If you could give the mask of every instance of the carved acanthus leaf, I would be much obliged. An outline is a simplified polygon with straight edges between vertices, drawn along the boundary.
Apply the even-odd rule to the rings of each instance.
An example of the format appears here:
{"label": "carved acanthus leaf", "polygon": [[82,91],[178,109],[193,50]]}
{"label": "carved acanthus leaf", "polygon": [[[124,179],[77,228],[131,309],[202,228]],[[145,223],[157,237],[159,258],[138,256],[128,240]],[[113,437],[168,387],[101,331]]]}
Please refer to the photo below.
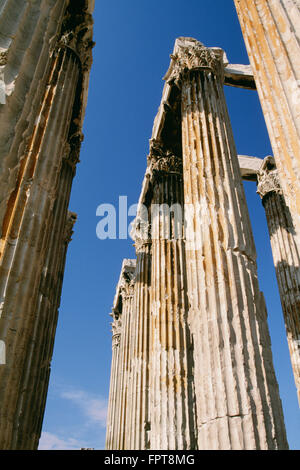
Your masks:
{"label": "carved acanthus leaf", "polygon": [[282,191],[276,166],[274,158],[268,155],[264,160],[257,177],[258,182],[257,187],[257,192],[262,199],[268,194],[272,192],[280,193],[281,195]]}
{"label": "carved acanthus leaf", "polygon": [[91,31],[93,23],[93,19],[91,14],[83,11],[82,13],[75,16],[75,19],[72,15],[66,16],[63,27],[63,32],[58,43],[58,47],[68,48],[76,54],[80,60],[83,71],[89,70],[92,64],[92,49],[95,44],[91,37],[92,37]]}
{"label": "carved acanthus leaf", "polygon": [[223,63],[219,56],[211,49],[206,47],[199,42],[188,46],[180,46],[178,52],[170,56],[173,62],[172,72],[168,78],[168,82],[175,82],[176,85],[180,87],[182,80],[190,71],[197,70],[206,70],[218,75],[223,75]]}
{"label": "carved acanthus leaf", "polygon": [[113,318],[113,322],[111,323],[112,331],[112,346],[115,347],[119,345],[120,344],[120,340],[122,327],[122,322],[120,314],[117,312],[113,312],[112,314]]}
{"label": "carved acanthus leaf", "polygon": [[114,348],[119,346],[120,344],[121,335],[119,334],[113,334],[112,341],[112,347]]}
{"label": "carved acanthus leaf", "polygon": [[146,240],[141,238],[136,238],[134,246],[135,246],[136,252],[137,253],[138,253],[144,250],[146,247],[151,245],[152,243],[151,239],[150,238]]}
{"label": "carved acanthus leaf", "polygon": [[141,218],[137,217],[134,222],[134,229],[131,234],[132,238],[133,238],[135,243],[134,244],[136,251],[136,253],[138,253],[146,247],[146,246],[151,245],[152,241],[151,240],[151,226],[148,220],[144,220]]}
{"label": "carved acanthus leaf", "polygon": [[77,214],[73,212],[69,211],[68,212],[68,213],[66,221],[64,239],[65,243],[69,243],[71,241],[73,232],[74,225],[76,222],[77,218]]}
{"label": "carved acanthus leaf", "polygon": [[183,169],[182,159],[176,156],[168,150],[164,149],[162,144],[156,140],[152,140],[150,144],[150,153],[148,157],[152,174],[154,178],[158,176],[162,173],[172,174],[177,174],[182,175]]}
{"label": "carved acanthus leaf", "polygon": [[84,138],[83,134],[80,130],[71,136],[68,141],[65,145],[64,153],[64,157],[63,157],[68,164],[73,168],[75,168],[77,163],[81,160],[79,160],[80,154],[81,144]]}
{"label": "carved acanthus leaf", "polygon": [[123,300],[125,300],[128,298],[132,297],[134,293],[135,279],[134,275],[134,271],[128,272],[125,271],[123,274],[120,288],[120,292],[122,296]]}

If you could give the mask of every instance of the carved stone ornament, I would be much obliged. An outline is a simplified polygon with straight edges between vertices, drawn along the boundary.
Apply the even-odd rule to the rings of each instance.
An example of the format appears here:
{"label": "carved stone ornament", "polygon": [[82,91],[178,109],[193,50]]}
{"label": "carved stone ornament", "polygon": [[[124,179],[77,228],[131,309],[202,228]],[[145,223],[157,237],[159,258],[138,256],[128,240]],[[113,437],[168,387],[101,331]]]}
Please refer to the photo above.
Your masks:
{"label": "carved stone ornament", "polygon": [[80,154],[81,144],[84,138],[83,133],[79,131],[75,133],[69,138],[69,141],[65,144],[64,155],[63,157],[66,162],[74,169],[75,169],[76,165],[80,160],[79,159]]}
{"label": "carved stone ornament", "polygon": [[124,301],[132,297],[133,297],[134,293],[135,280],[134,278],[130,279],[126,278],[126,280],[123,274],[122,284],[120,290],[123,300]]}
{"label": "carved stone ornament", "polygon": [[134,245],[137,253],[141,252],[145,247],[152,244],[151,238],[146,240],[141,238],[142,239],[137,238]]}
{"label": "carved stone ornament", "polygon": [[113,322],[111,323],[112,331],[112,343],[113,347],[116,346],[118,346],[120,344],[120,340],[122,325],[122,321],[119,314],[113,312],[112,317],[113,315]]}
{"label": "carved stone ornament", "polygon": [[120,341],[121,335],[119,334],[114,334],[112,338],[112,347],[114,348],[119,346],[120,345]]}
{"label": "carved stone ornament", "polygon": [[0,66],[5,66],[7,64],[8,56],[8,50],[4,51],[1,51],[0,54]]}
{"label": "carved stone ornament", "polygon": [[76,22],[70,20],[67,15],[64,23],[63,32],[58,43],[58,47],[68,48],[76,54],[80,61],[83,71],[89,70],[92,64],[92,49],[96,43],[91,38],[91,28],[93,24],[93,20],[92,15],[86,12],[82,12],[82,14],[76,16]]}
{"label": "carved stone ornament", "polygon": [[147,221],[137,218],[134,222],[134,230],[131,234],[132,238],[133,238],[135,243],[134,244],[136,251],[136,253],[138,253],[144,249],[147,245],[151,245],[152,244],[151,235],[151,224]]}
{"label": "carved stone ornament", "polygon": [[183,166],[182,159],[176,156],[170,151],[164,149],[161,143],[155,140],[152,140],[150,146],[150,153],[148,157],[150,164],[151,171],[154,178],[162,174],[177,174],[182,175],[183,170]]}
{"label": "carved stone ornament", "polygon": [[176,54],[172,54],[171,58],[173,62],[172,72],[168,78],[168,82],[174,82],[179,88],[181,85],[182,79],[192,71],[201,70],[206,70],[212,72],[213,74],[222,76],[223,72],[223,63],[215,52],[211,49],[206,47],[199,42],[198,42],[193,45],[187,46],[180,46],[179,50]]}
{"label": "carved stone ornament", "polygon": [[267,156],[264,160],[260,169],[257,176],[258,182],[257,188],[257,192],[262,199],[268,194],[274,192],[282,194],[282,192],[277,170],[273,156]]}
{"label": "carved stone ornament", "polygon": [[73,232],[74,225],[76,222],[77,218],[77,214],[73,212],[69,211],[68,212],[67,219],[66,221],[64,239],[65,243],[69,243],[71,241]]}

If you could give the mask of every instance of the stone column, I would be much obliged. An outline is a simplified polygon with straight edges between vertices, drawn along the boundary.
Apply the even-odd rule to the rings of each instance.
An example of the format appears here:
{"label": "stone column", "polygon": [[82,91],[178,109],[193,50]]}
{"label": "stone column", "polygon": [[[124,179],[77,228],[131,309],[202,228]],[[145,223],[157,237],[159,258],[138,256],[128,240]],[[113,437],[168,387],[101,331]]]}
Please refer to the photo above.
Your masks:
{"label": "stone column", "polygon": [[287,334],[287,338],[298,396],[299,403],[300,405],[300,315],[299,311],[300,301],[300,260],[298,248],[295,239],[295,232],[289,208],[286,204],[282,192],[274,159],[271,157],[266,157],[257,176],[258,182],[257,191],[261,198],[265,209],[269,232],[274,262],[281,300]]}
{"label": "stone column", "polygon": [[[47,393],[59,307],[62,287],[63,275],[68,245],[71,240],[74,225],[77,215],[68,211],[69,201],[72,184],[78,162],[83,135],[79,131],[70,137],[65,149],[56,194],[52,215],[50,212],[52,230],[48,234],[47,247],[47,255],[41,276],[39,290],[36,304],[34,308],[35,312],[35,319],[25,360],[27,366],[23,373],[20,384],[22,391],[18,398],[18,415],[22,416],[22,420],[19,424],[19,431],[13,446],[19,448],[37,448],[42,424]],[[33,414],[32,409],[40,410],[39,413]]]}
{"label": "stone column", "polygon": [[[27,388],[27,398],[23,401],[24,413],[24,422],[28,428],[28,434],[27,441],[21,444],[22,434],[17,445],[23,445],[24,450],[30,448],[34,449],[38,448],[39,439],[41,434],[51,369],[51,362],[53,353],[56,330],[57,325],[65,265],[68,247],[73,233],[73,228],[77,218],[76,214],[68,211],[67,216],[63,217],[64,225],[62,228],[62,237],[57,239],[57,258],[55,262],[51,263],[50,259],[46,260],[50,262],[44,271],[41,281],[38,308],[39,314],[44,306],[45,310],[39,317],[39,324],[36,329],[37,332],[43,332],[32,345],[33,357],[36,353],[33,370],[36,374],[31,373],[31,378],[30,387]],[[46,287],[46,282],[53,276],[52,281],[48,287]],[[33,406],[37,411],[34,415],[32,412]],[[55,234],[52,240],[52,245],[55,238]]]}
{"label": "stone column", "polygon": [[[73,213],[67,211],[68,202],[65,191],[66,187],[61,185],[63,196],[55,210],[53,224],[54,228],[49,241],[50,248],[41,278],[37,303],[35,320],[31,337],[25,360],[27,366],[24,370],[21,379],[22,393],[18,396],[17,412],[22,418],[19,423],[19,432],[14,436],[13,447],[20,449],[37,449],[41,432],[51,369],[51,365],[60,301],[67,251],[77,216]],[[38,412],[32,413],[33,408]]]}
{"label": "stone column", "polygon": [[185,210],[189,211],[186,239],[186,256],[188,295],[190,305],[189,320],[194,345],[195,387],[197,409],[198,449],[286,449],[287,443],[281,401],[274,371],[264,298],[259,289],[257,277],[256,255],[235,146],[223,91],[223,63],[221,50],[209,49],[193,39],[181,38],[177,41],[168,76],[169,83],[182,89],[182,136]]}
{"label": "stone column", "polygon": [[266,122],[278,171],[279,178],[285,199],[290,208],[294,226],[298,235],[300,231],[300,86],[300,11],[299,0],[235,0],[235,4],[253,71],[258,92]]}
{"label": "stone column", "polygon": [[[57,172],[60,154],[56,152],[66,129],[59,124],[58,113],[62,114],[67,123],[70,110],[70,104],[65,107],[66,99],[70,103],[74,97],[79,71],[67,52],[61,51],[53,62],[52,85],[47,94],[52,95],[53,107],[50,114],[49,96],[45,96],[41,119],[48,121],[45,129],[37,129],[33,141],[34,150],[30,149],[21,185],[18,190],[12,213],[7,213],[10,218],[5,235],[6,243],[3,247],[1,262],[0,291],[3,299],[1,317],[0,333],[8,348],[8,361],[5,367],[1,371],[1,385],[0,391],[1,411],[6,415],[2,422],[17,432],[19,416],[15,416],[17,401],[20,397],[20,375],[24,374],[24,367],[30,367],[30,364],[25,364],[25,356],[33,330],[36,317],[33,305],[36,299],[37,292],[44,261],[41,262],[41,253],[45,254],[46,249],[49,220],[48,214],[52,212],[54,200],[54,189],[57,183]],[[52,132],[56,132],[56,144],[52,145],[52,165],[44,165],[44,159],[37,161],[37,152],[50,152]],[[10,432],[6,429],[3,438],[10,446]],[[66,95],[62,92],[65,79],[67,74],[71,75],[65,89]],[[34,181],[33,171],[37,163]],[[43,188],[37,183],[40,179]],[[10,312],[19,312],[12,316]]]}
{"label": "stone column", "polygon": [[[131,328],[132,305],[134,286],[134,278],[136,262],[133,260],[124,259],[119,282],[117,287],[113,310],[114,324],[116,320],[123,323],[120,326],[120,338],[117,345],[113,335],[113,351],[108,413],[107,426],[106,449],[120,449],[124,444],[124,432],[128,386],[128,339]],[[118,351],[115,350],[118,346]]]}
{"label": "stone column", "polygon": [[[60,33],[61,25],[68,1],[55,2],[48,0],[38,0],[34,2],[17,2],[13,0],[6,0],[1,2],[0,21],[0,29],[1,33],[0,44],[0,149],[1,156],[0,167],[0,224],[1,230],[7,210],[7,204],[11,194],[15,189],[26,146],[30,139],[40,111],[40,104],[43,98],[49,77],[49,70],[52,65],[50,48],[52,52]],[[0,230],[0,251],[4,240]]]}
{"label": "stone column", "polygon": [[112,329],[113,336],[112,337],[112,356],[111,373],[109,397],[107,424],[106,449],[117,449],[116,442],[118,437],[117,434],[118,423],[117,419],[118,411],[117,401],[118,401],[120,374],[121,365],[120,362],[120,341],[122,326],[121,312],[115,311],[111,314],[113,316]]}
{"label": "stone column", "polygon": [[[16,142],[16,147],[11,149],[17,153],[19,148],[23,150],[13,190],[9,195],[3,217],[0,252],[0,338],[6,343],[7,361],[0,369],[0,449],[32,449],[38,442],[37,428],[40,432],[45,400],[43,388],[43,404],[35,394],[36,389],[32,386],[43,367],[41,350],[46,344],[51,345],[53,341],[51,334],[56,331],[50,328],[43,344],[41,339],[46,332],[38,327],[46,324],[43,317],[46,312],[40,306],[41,297],[46,296],[43,277],[48,268],[56,272],[56,264],[61,267],[65,255],[61,245],[61,236],[54,231],[64,230],[64,221],[67,215],[67,203],[69,199],[71,186],[70,176],[65,175],[64,186],[61,180],[65,145],[82,125],[86,98],[87,78],[91,55],[91,14],[87,13],[88,2],[82,1],[70,4],[65,15],[58,18],[61,29],[60,34],[53,37],[51,43],[47,40],[46,44],[49,57],[43,91],[39,100],[39,108],[35,110],[34,126],[26,141],[26,145]],[[51,254],[59,258],[51,261]],[[52,239],[57,236],[57,246]],[[33,356],[33,351],[37,351],[38,357]],[[51,299],[57,304],[59,298]],[[56,287],[61,288],[60,281]],[[56,315],[56,308],[53,304],[54,311]],[[34,404],[28,409],[29,403]]]}
{"label": "stone column", "polygon": [[137,226],[134,236],[137,258],[133,304],[133,309],[130,329],[131,329],[129,338],[128,379],[129,384],[128,390],[126,410],[124,444],[120,449],[127,449],[144,450],[150,448],[149,435],[149,362],[151,359],[149,355],[150,337],[149,339],[150,321],[150,302],[151,268],[152,259],[151,250],[151,243],[148,226],[141,231],[141,226]]}
{"label": "stone column", "polygon": [[[123,318],[123,325],[120,346],[120,358],[121,366],[119,390],[120,398],[119,396],[118,415],[118,427],[116,433],[116,449],[124,449],[125,433],[125,429],[126,417],[128,412],[127,407],[128,393],[129,381],[128,370],[129,366],[128,362],[129,356],[129,338],[132,325],[133,296],[134,292],[134,276],[131,278],[127,277],[124,285],[122,294],[123,310],[122,316]],[[131,260],[131,266],[136,265],[135,260]]]}
{"label": "stone column", "polygon": [[173,450],[195,449],[194,428],[195,424],[194,403],[192,379],[192,357],[190,337],[187,323],[188,305],[186,291],[186,275],[183,212],[183,193],[182,158],[164,149],[160,143],[152,141],[149,159],[152,172],[151,229],[152,248],[151,301],[151,311],[150,334],[151,338],[149,367],[150,371],[150,414],[151,430],[150,435],[151,449],[162,450]]}

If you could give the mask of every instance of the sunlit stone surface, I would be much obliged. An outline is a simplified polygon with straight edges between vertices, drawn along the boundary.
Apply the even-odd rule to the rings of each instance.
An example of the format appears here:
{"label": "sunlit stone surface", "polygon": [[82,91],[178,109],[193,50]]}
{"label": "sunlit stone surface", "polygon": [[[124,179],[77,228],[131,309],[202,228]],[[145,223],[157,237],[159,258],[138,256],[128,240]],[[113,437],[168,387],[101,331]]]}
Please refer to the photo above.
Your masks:
{"label": "sunlit stone surface", "polygon": [[299,0],[235,0],[236,7],[258,92],[269,134],[280,182],[285,199],[290,209],[294,227],[296,231],[298,250],[300,246],[299,238],[300,230],[300,4]]}
{"label": "sunlit stone surface", "polygon": [[48,0],[25,1],[5,0],[0,7],[0,153],[0,338],[6,345],[6,364],[0,366],[0,449],[37,449],[45,406],[66,254],[76,216],[68,210],[71,187],[83,137],[81,130],[86,106],[90,66],[92,62],[92,14],[94,1],[80,0],[75,2]]}
{"label": "sunlit stone surface", "polygon": [[[161,103],[153,127],[147,170],[143,182],[134,232],[138,257],[136,273],[140,283],[135,288],[132,316],[132,335],[128,343],[131,378],[128,388],[128,420],[120,424],[131,437],[120,444],[107,443],[108,449],[286,449],[287,444],[281,401],[273,366],[265,303],[257,281],[256,254],[241,177],[255,181],[262,160],[244,156],[237,157],[223,91],[224,82],[235,81],[234,86],[251,87],[251,71],[247,68],[247,84],[241,76],[244,67],[237,66],[234,81],[226,69],[229,65],[221,48],[207,48],[193,38],[178,38],[176,42],[167,74]],[[166,210],[177,202],[185,213],[187,224],[179,230],[174,212]],[[141,238],[146,206],[146,237]],[[142,252],[147,261],[145,266],[139,260]],[[152,210],[154,205],[161,205],[161,210]],[[108,428],[113,424],[109,417]]]}
{"label": "sunlit stone surface", "polygon": [[257,175],[258,179],[257,191],[261,198],[265,209],[269,231],[273,257],[282,305],[292,366],[298,395],[299,405],[300,403],[300,317],[299,313],[300,303],[300,261],[298,248],[295,237],[295,230],[291,215],[290,210],[285,201],[279,180],[278,173],[275,163],[274,158],[269,156],[265,158]]}

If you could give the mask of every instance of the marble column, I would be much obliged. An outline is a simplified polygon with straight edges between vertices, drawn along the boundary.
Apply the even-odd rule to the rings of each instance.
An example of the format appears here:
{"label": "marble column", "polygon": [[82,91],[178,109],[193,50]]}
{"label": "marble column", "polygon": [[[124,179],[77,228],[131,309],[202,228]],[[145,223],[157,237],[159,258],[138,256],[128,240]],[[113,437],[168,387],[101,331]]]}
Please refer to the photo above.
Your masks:
{"label": "marble column", "polygon": [[300,405],[300,292],[300,260],[298,248],[295,238],[295,230],[289,208],[285,201],[279,181],[277,168],[273,157],[266,157],[257,176],[258,180],[257,191],[261,198],[265,209],[271,244],[273,257],[279,289],[287,335],[288,343],[299,403]]}
{"label": "marble column", "polygon": [[171,65],[167,75],[167,82],[182,89],[182,141],[185,209],[189,211],[186,238],[186,257],[188,296],[190,305],[189,320],[194,345],[195,387],[197,410],[198,449],[284,449],[288,447],[278,386],[274,371],[264,298],[259,288],[257,277],[256,254],[231,126],[226,105],[223,88],[223,63],[221,50],[207,48],[197,41],[190,38],[180,38],[176,43]]}
{"label": "marble column", "polygon": [[[79,131],[69,138],[69,142],[65,147],[56,193],[55,202],[52,213],[48,213],[52,229],[48,234],[46,243],[47,249],[47,256],[42,271],[36,304],[34,308],[35,312],[35,318],[25,360],[27,366],[23,373],[20,384],[22,391],[18,398],[18,415],[23,416],[19,426],[19,431],[12,444],[18,448],[37,448],[40,436],[48,388],[56,329],[63,281],[63,276],[68,246],[73,232],[73,227],[77,218],[76,214],[68,210],[71,188],[79,157],[83,134]],[[36,413],[32,413],[33,408],[40,411]]]}
{"label": "marble column", "polygon": [[[285,199],[290,209],[294,226],[299,238],[300,230],[300,85],[300,6],[298,0],[235,0],[235,4],[253,71],[256,84],[271,142],[280,182]],[[298,250],[300,241],[298,240]]]}
{"label": "marble column", "polygon": [[[6,343],[6,364],[0,367],[0,449],[36,449],[41,427],[45,402],[46,379],[42,388],[43,402],[35,394],[36,390],[32,386],[43,368],[41,347],[46,346],[40,341],[45,332],[39,325],[46,325],[43,311],[40,307],[41,298],[45,295],[43,277],[48,268],[57,272],[51,260],[51,253],[59,258],[52,261],[61,267],[64,263],[65,251],[58,233],[56,246],[53,240],[56,229],[64,231],[67,214],[66,204],[70,197],[71,182],[66,177],[62,195],[60,187],[65,146],[76,131],[81,129],[86,103],[87,80],[91,63],[92,31],[91,3],[84,0],[74,3],[61,2],[61,6],[56,5],[56,17],[51,16],[51,37],[46,37],[43,46],[43,57],[33,56],[27,59],[31,62],[30,75],[35,65],[39,70],[41,63],[44,75],[41,81],[34,77],[35,89],[27,84],[28,96],[21,93],[17,84],[27,82],[26,66],[22,65],[12,93],[7,100],[2,118],[9,119],[16,100],[18,104],[14,111],[19,111],[15,117],[16,139],[8,150],[7,162],[14,161],[16,165],[11,175],[9,191],[1,201],[0,286],[0,339]],[[34,23],[37,19],[40,2],[27,2],[27,18]],[[16,2],[8,1],[4,9],[8,16],[17,19],[18,11],[13,6]],[[38,23],[38,30],[42,32],[50,13],[44,1],[43,21]],[[59,299],[54,297],[60,294],[61,285],[58,281],[56,293],[52,299],[54,316]],[[8,53],[7,64],[14,70],[14,45]],[[16,35],[10,36],[15,41],[26,34],[25,22]],[[51,346],[55,329],[50,328],[45,343]],[[25,118],[19,110],[20,102],[28,110]],[[59,30],[53,36],[53,22]],[[31,44],[29,55],[37,49]],[[36,358],[33,354],[34,350],[39,354]],[[32,126],[26,121],[27,115]],[[6,11],[10,5],[10,13]]]}
{"label": "marble column", "polygon": [[[126,417],[128,412],[127,405],[129,382],[129,377],[128,372],[129,366],[128,361],[129,357],[128,342],[132,325],[131,323],[133,307],[133,301],[134,287],[135,279],[134,281],[134,274],[132,278],[127,277],[126,284],[123,291],[122,297],[124,306],[122,315],[123,321],[123,325],[120,346],[120,356],[121,366],[119,390],[118,421],[118,426],[116,432],[116,449],[120,449],[124,448],[125,434],[125,429]],[[135,260],[131,260],[131,266],[136,264]]]}
{"label": "marble column", "polygon": [[[58,320],[60,301],[62,289],[67,252],[73,231],[73,228],[77,218],[76,214],[68,211],[65,221],[65,226],[62,232],[63,236],[60,242],[59,246],[57,271],[54,271],[54,280],[53,284],[47,292],[40,291],[39,302],[39,309],[46,303],[48,316],[46,319],[45,315],[41,315],[43,329],[43,337],[39,338],[35,347],[42,346],[35,361],[36,376],[33,377],[31,385],[27,390],[28,399],[24,403],[26,421],[24,420],[29,429],[27,440],[22,444],[25,449],[31,448],[34,449],[38,448],[39,439],[41,435],[51,370],[51,364],[54,346],[56,330]],[[41,288],[44,284],[46,279],[43,277],[41,281]],[[37,411],[34,415],[32,412],[33,405]],[[20,446],[22,437],[19,438]],[[46,320],[44,324],[42,320]],[[36,385],[35,390],[33,385]]]}
{"label": "marble column", "polygon": [[122,314],[115,310],[112,314],[113,319],[112,326],[112,354],[111,373],[109,397],[107,424],[106,449],[117,449],[116,445],[116,441],[118,437],[116,432],[118,424],[117,419],[118,410],[117,401],[119,390],[120,370],[121,366],[120,361],[120,340],[122,328]]}
{"label": "marble column", "polygon": [[188,305],[186,291],[186,276],[184,230],[184,207],[182,168],[182,158],[163,148],[161,143],[152,141],[149,159],[152,173],[151,226],[152,250],[151,299],[151,310],[150,333],[151,338],[149,370],[150,376],[150,418],[151,426],[150,435],[151,449],[161,450],[182,449],[195,449],[195,421],[193,387],[191,342],[187,323]]}
{"label": "marble column", "polygon": [[151,240],[149,236],[148,221],[145,226],[141,227],[138,221],[135,231],[134,238],[137,257],[135,277],[135,282],[132,317],[131,322],[128,349],[129,347],[128,370],[128,388],[125,425],[123,449],[145,450],[150,448],[149,432],[150,428],[149,415],[149,362],[152,360],[149,354],[150,340],[149,332],[150,330],[150,295],[152,255]]}
{"label": "marble column", "polygon": [[121,449],[124,444],[124,431],[127,408],[128,378],[128,339],[131,328],[131,322],[133,303],[134,280],[136,261],[124,259],[119,282],[117,287],[112,316],[114,317],[113,328],[113,349],[110,386],[107,425],[106,449]]}

